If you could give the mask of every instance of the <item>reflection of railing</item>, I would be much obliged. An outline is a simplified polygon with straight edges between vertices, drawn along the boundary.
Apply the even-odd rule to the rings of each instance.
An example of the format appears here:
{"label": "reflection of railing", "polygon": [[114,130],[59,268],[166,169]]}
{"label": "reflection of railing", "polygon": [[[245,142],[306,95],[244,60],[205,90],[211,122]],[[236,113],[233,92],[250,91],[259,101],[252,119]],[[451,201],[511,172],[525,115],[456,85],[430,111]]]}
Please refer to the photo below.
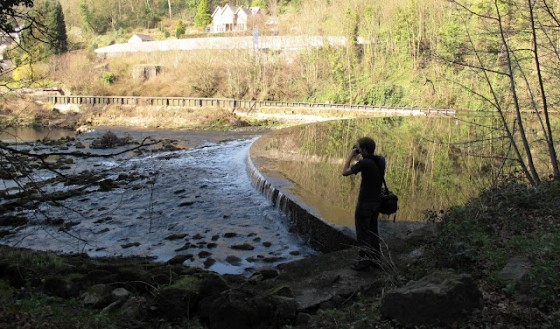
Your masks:
{"label": "reflection of railing", "polygon": [[147,97],[125,96],[50,96],[49,101],[54,104],[59,104],[94,105],[98,104],[107,105],[132,105],[155,106],[171,106],[191,108],[213,108],[242,109],[283,108],[306,109],[321,109],[328,110],[392,112],[404,112],[430,114],[455,115],[455,110],[447,109],[439,109],[415,107],[394,107],[363,105],[352,105],[340,104],[318,103],[275,101],[258,101],[227,99],[213,98],[164,97]]}

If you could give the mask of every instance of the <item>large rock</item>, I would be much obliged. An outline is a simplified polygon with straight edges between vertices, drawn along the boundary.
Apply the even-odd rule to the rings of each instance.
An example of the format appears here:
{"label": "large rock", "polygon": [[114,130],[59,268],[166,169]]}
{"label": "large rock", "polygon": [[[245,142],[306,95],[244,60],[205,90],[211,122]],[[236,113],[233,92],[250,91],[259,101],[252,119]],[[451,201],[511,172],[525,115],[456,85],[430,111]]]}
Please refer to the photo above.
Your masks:
{"label": "large rock", "polygon": [[234,329],[281,328],[283,325],[291,323],[295,320],[297,312],[297,305],[293,298],[275,295],[256,295],[251,291],[243,289],[231,289],[223,292],[215,298],[208,298],[202,302],[200,309],[200,316],[207,323],[209,328],[214,329]]}
{"label": "large rock", "polygon": [[389,292],[383,298],[380,311],[383,316],[393,319],[404,325],[423,325],[446,324],[450,323],[469,314],[472,310],[481,306],[482,296],[472,277],[466,274],[456,274],[448,272],[435,272],[417,281],[412,281],[403,287]]}
{"label": "large rock", "polygon": [[81,296],[84,305],[96,308],[100,308],[105,307],[110,304],[113,300],[111,294],[112,288],[108,285],[102,284],[98,284],[88,288]]}
{"label": "large rock", "polygon": [[532,264],[528,258],[524,256],[515,256],[509,260],[505,267],[500,271],[499,275],[504,281],[518,292],[522,294],[528,294],[530,289],[529,274]]}

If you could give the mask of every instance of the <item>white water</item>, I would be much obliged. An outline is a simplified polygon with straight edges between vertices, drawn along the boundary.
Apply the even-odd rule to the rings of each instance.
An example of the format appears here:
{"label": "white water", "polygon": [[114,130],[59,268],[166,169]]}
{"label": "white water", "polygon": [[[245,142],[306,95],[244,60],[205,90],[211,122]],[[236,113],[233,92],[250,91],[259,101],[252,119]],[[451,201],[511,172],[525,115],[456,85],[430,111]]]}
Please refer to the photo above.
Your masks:
{"label": "white water", "polygon": [[[1,244],[67,253],[86,253],[91,256],[139,256],[153,258],[157,261],[166,261],[178,255],[193,255],[183,263],[188,266],[206,267],[220,273],[250,273],[257,269],[304,257],[314,252],[286,227],[284,215],[271,205],[269,201],[252,187],[246,170],[245,161],[252,140],[246,139],[221,143],[210,143],[196,148],[170,152],[163,152],[110,160],[102,159],[75,164],[81,168],[88,167],[97,171],[108,171],[108,177],[118,183],[118,187],[108,191],[100,191],[97,185],[89,186],[90,193],[61,201],[62,206],[43,204],[36,211],[28,212],[27,216],[34,224],[11,229],[17,233],[0,239]],[[76,224],[61,230],[61,225],[45,225],[47,221],[56,219]],[[60,190],[77,188],[58,184],[48,189]],[[137,178],[131,181],[117,179],[125,174]],[[165,239],[174,234],[185,234],[181,239]],[[186,245],[191,245],[183,250],[176,250]],[[209,258],[216,262],[211,265]]]}

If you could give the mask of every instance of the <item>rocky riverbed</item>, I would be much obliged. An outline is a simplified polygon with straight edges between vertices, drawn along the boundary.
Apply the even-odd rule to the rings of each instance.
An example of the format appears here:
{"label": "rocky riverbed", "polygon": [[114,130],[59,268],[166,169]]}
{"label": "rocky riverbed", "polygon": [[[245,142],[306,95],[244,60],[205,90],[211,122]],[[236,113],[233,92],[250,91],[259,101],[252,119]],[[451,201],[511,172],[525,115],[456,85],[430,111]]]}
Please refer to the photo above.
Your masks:
{"label": "rocky riverbed", "polygon": [[[285,217],[251,186],[246,170],[245,161],[250,143],[262,132],[253,130],[228,132],[152,130],[115,128],[98,128],[93,131],[75,137],[31,142],[21,141],[9,146],[23,153],[42,154],[55,154],[45,158],[50,169],[22,168],[16,181],[4,176],[1,205],[6,216],[0,221],[0,243],[10,246],[69,253],[84,253],[90,256],[140,256],[158,261],[204,268],[220,273],[244,274],[249,275],[256,270],[303,258],[315,253],[285,225]],[[39,159],[25,156],[36,164]]]}

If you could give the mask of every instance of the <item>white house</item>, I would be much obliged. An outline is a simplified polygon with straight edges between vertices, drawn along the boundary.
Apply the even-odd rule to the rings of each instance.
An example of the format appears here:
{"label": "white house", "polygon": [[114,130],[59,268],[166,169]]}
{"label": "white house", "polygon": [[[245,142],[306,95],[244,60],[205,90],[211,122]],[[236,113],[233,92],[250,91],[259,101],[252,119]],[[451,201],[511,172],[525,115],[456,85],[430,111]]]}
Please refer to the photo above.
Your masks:
{"label": "white house", "polygon": [[138,34],[134,34],[130,39],[129,37],[128,43],[139,43],[149,41],[154,41],[153,37],[149,36],[150,35]]}
{"label": "white house", "polygon": [[261,15],[261,11],[260,7],[238,7],[227,4],[222,7],[220,5],[215,9],[212,15],[212,32],[216,33],[225,32],[242,32],[251,29],[256,18]]}

